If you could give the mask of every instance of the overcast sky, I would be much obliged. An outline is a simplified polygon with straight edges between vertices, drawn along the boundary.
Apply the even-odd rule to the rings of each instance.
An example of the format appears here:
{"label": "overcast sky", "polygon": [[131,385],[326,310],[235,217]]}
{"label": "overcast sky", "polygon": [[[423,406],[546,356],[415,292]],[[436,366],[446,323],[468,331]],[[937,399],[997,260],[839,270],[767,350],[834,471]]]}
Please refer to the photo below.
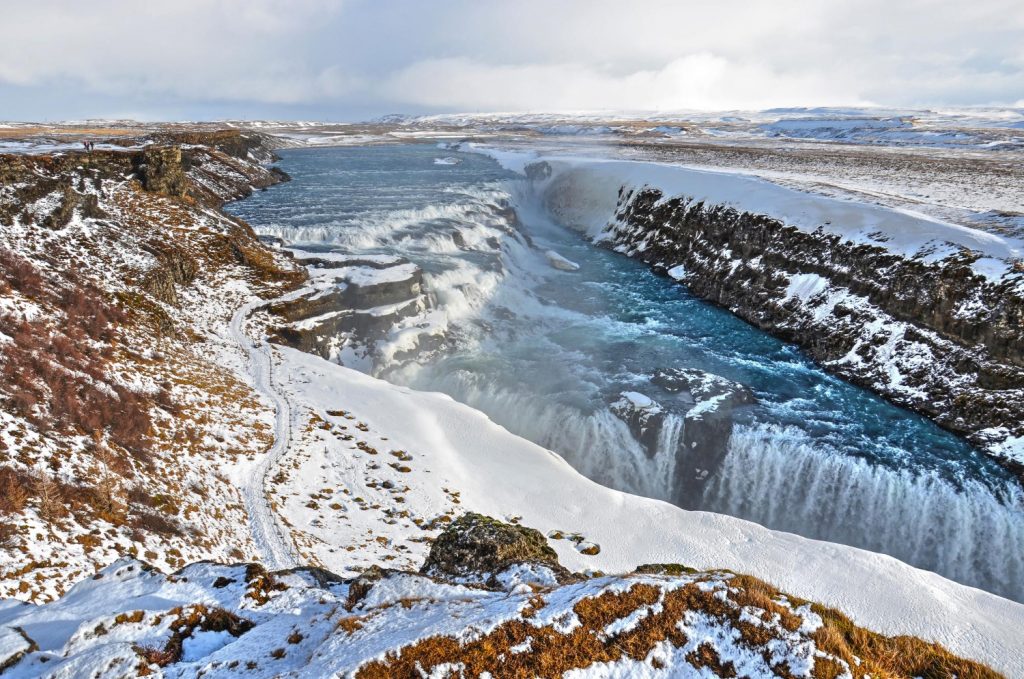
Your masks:
{"label": "overcast sky", "polygon": [[143,119],[288,118],[355,121],[391,112],[742,109],[806,105],[878,105],[906,107],[981,105],[1024,106],[1024,0],[675,0],[167,0],[0,0],[0,120],[50,120],[93,117],[131,117]]}

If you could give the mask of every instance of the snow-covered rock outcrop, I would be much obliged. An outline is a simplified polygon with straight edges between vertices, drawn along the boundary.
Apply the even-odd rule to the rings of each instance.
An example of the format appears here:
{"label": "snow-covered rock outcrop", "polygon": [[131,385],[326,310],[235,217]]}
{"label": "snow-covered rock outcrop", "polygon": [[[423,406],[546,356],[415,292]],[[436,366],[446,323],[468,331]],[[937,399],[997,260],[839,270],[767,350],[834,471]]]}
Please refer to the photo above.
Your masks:
{"label": "snow-covered rock outcrop", "polygon": [[[422,272],[418,266],[400,257],[388,255],[352,256],[335,253],[322,253],[316,257],[297,250],[300,263],[309,266],[310,280],[308,285],[270,306],[269,311],[274,319],[271,334],[275,341],[350,365],[368,363],[376,356],[377,343],[385,338],[393,337],[404,329],[403,321],[421,318],[431,305],[424,288]],[[404,350],[424,349],[418,341]]]}
{"label": "snow-covered rock outcrop", "polygon": [[666,465],[672,472],[673,502],[683,507],[691,507],[703,491],[703,485],[717,469],[726,455],[733,426],[734,410],[738,407],[756,402],[752,392],[741,384],[701,370],[680,368],[658,370],[649,380],[652,386],[664,395],[657,401],[647,395],[633,391],[623,391],[610,406],[611,411],[626,423],[649,456],[654,457],[660,449],[667,448],[675,457]]}
{"label": "snow-covered rock outcrop", "polygon": [[[351,580],[314,567],[269,573],[256,564],[195,563],[168,576],[137,560],[122,559],[72,588],[62,599],[44,606],[18,605],[0,608],[0,671],[12,678],[99,676],[111,679],[144,675],[171,677],[310,677],[345,676],[365,679],[405,677],[646,676],[780,676],[812,678],[859,675],[997,677],[985,666],[952,656],[940,646],[911,638],[888,638],[857,627],[835,610],[788,596],[756,578],[725,571],[699,571],[677,564],[648,564],[620,577],[568,575],[538,532],[483,517],[464,517],[439,536],[421,573],[374,568]],[[457,574],[438,565],[460,562]]]}

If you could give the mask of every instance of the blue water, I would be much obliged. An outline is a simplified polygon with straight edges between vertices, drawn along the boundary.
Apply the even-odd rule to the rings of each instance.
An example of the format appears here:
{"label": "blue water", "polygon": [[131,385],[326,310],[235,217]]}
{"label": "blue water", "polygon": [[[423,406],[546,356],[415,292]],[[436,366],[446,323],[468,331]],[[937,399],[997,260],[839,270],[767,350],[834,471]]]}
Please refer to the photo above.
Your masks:
{"label": "blue water", "polygon": [[[525,181],[483,156],[414,144],[283,151],[281,165],[294,179],[229,207],[256,229],[314,249],[333,248],[352,253],[399,253],[422,266],[435,305],[447,318],[448,349],[420,362],[376,363],[370,370],[390,380],[446,393],[481,410],[511,430],[557,451],[582,472],[608,486],[671,500],[671,467],[677,440],[665,439],[666,452],[650,458],[606,406],[626,389],[663,397],[646,379],[658,368],[695,367],[748,385],[760,402],[739,412],[726,459],[693,506],[747,518],[771,527],[884,552],[966,583],[1021,600],[1024,594],[1024,501],[1011,475],[963,441],[926,420],[823,372],[792,345],[776,340],[626,257],[595,246],[548,217]],[[581,266],[568,273],[549,267],[543,251],[552,249]],[[515,204],[522,221],[513,223],[504,208]],[[440,157],[457,157],[458,165],[435,165]]]}

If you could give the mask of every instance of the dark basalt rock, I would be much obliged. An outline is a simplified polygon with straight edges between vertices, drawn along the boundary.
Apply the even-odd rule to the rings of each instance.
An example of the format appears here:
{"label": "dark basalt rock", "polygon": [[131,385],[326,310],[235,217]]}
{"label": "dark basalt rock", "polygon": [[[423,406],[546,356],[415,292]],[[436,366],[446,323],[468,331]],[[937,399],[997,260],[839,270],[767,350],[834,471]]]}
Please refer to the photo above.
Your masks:
{"label": "dark basalt rock", "polygon": [[[666,417],[669,413],[663,405],[643,395],[632,392],[621,392],[621,398],[610,404],[609,410],[626,423],[633,435],[651,458],[655,455]],[[641,396],[650,403],[642,401],[636,397]]]}
{"label": "dark basalt rock", "polygon": [[466,513],[450,524],[433,543],[429,554],[420,572],[431,577],[447,577],[459,579],[478,579],[485,581],[512,566],[520,564],[537,564],[551,569],[560,580],[571,577],[568,571],[559,564],[557,555],[540,532],[534,529],[502,522],[480,514]]}
{"label": "dark basalt rock", "polygon": [[145,149],[137,159],[137,166],[136,170],[145,190],[169,196],[182,198],[187,195],[189,185],[181,148],[176,146],[169,147],[152,147]]}
{"label": "dark basalt rock", "polygon": [[101,219],[107,216],[99,207],[97,196],[92,194],[84,194],[77,191],[69,184],[62,186],[62,196],[60,206],[44,219],[44,225],[55,230],[63,229],[71,221],[77,209],[83,218],[92,218]]}
{"label": "dark basalt rock", "polygon": [[667,392],[671,397],[654,401],[643,395],[623,392],[622,397],[610,406],[611,411],[626,423],[649,456],[654,456],[662,442],[663,431],[669,416],[681,417],[683,421],[683,431],[676,451],[672,501],[687,508],[696,506],[704,485],[719,467],[727,452],[727,444],[732,433],[734,408],[757,402],[752,392],[743,385],[697,369],[674,368],[658,370],[651,378],[651,383]]}
{"label": "dark basalt rock", "polygon": [[392,575],[404,572],[393,569],[382,568],[376,565],[371,566],[350,582],[349,586],[348,595],[345,606],[348,610],[352,610],[359,602],[363,600],[373,587],[383,579]]}
{"label": "dark basalt rock", "polygon": [[549,178],[552,173],[552,167],[547,161],[540,161],[539,162],[529,163],[524,169],[527,178],[531,180],[541,180]]}
{"label": "dark basalt rock", "polygon": [[[620,191],[617,213],[610,230],[611,246],[664,272],[678,265],[683,273],[677,277],[695,295],[723,306],[760,329],[799,345],[828,370],[935,420],[938,424],[992,450],[1001,439],[1024,435],[1024,304],[1019,275],[994,282],[971,270],[977,254],[966,252],[934,262],[900,256],[878,245],[851,242],[823,229],[805,232],[768,216],[741,212],[725,205],[707,205],[684,197],[665,197],[659,190]],[[822,297],[797,298],[786,291],[796,275],[815,275],[862,303],[840,300],[832,305]],[[893,382],[892,369],[898,369],[901,379]],[[1012,462],[995,458],[1012,469]]]}

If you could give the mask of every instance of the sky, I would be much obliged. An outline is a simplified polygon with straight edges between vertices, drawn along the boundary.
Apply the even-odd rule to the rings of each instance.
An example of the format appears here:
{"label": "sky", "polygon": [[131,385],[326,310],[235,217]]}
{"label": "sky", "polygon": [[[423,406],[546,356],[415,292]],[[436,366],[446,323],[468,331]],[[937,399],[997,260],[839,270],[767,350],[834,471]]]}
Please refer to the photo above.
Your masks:
{"label": "sky", "polygon": [[132,118],[147,120],[249,119],[364,120],[390,113],[525,111],[658,111],[758,109],[795,106],[884,106],[909,108],[987,105],[1024,107],[1024,0],[675,0],[145,0],[0,0],[0,119],[45,121],[91,118]]}

